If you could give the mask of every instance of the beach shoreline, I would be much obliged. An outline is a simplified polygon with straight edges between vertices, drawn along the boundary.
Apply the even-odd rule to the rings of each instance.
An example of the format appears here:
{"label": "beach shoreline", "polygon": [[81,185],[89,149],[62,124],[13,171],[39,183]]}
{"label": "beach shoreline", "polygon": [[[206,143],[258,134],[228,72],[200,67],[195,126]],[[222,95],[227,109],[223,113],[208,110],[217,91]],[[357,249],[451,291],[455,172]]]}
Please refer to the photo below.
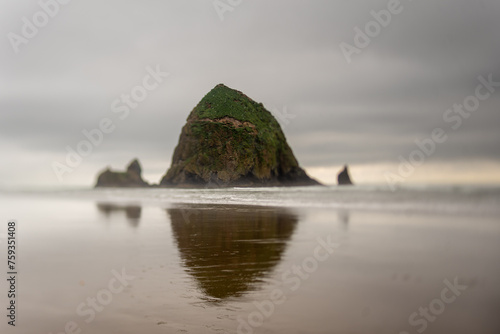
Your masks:
{"label": "beach shoreline", "polygon": [[[290,196],[282,195],[283,206],[263,205],[271,191],[237,190],[199,192],[201,197],[215,193],[208,203],[175,202],[192,194],[182,190],[170,201],[155,200],[133,191],[126,191],[117,197],[116,190],[80,193],[69,196],[32,194],[1,195],[4,204],[0,210],[1,219],[16,219],[19,227],[20,253],[20,270],[19,327],[26,333],[60,333],[68,322],[75,322],[83,332],[102,333],[166,333],[303,332],[416,333],[425,326],[425,333],[497,333],[499,328],[495,313],[499,303],[500,289],[495,283],[500,281],[500,270],[496,264],[496,255],[500,250],[500,228],[496,214],[450,214],[445,211],[359,210],[348,207],[294,206]],[[108,305],[105,292],[116,273],[121,271],[132,278],[118,293],[112,293]],[[467,287],[450,303],[440,302],[442,289],[454,284]],[[88,298],[104,301],[101,311],[93,311]],[[435,311],[428,320],[420,312],[420,307]],[[297,191],[294,196],[308,199],[304,192]],[[170,192],[152,192],[158,195],[171,195]],[[352,194],[347,191],[342,190],[341,195]],[[447,300],[455,296],[447,292]]]}

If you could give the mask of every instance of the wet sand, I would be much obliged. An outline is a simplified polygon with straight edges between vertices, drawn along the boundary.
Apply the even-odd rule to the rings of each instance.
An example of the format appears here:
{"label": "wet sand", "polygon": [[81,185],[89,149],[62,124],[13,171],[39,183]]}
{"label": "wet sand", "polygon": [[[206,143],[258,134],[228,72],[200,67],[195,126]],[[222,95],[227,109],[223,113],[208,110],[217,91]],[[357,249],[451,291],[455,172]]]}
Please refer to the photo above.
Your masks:
{"label": "wet sand", "polygon": [[[75,198],[69,199],[3,195],[0,216],[3,222],[13,218],[18,222],[19,266],[17,331],[28,334],[77,332],[86,333],[284,333],[500,333],[500,282],[500,223],[495,216],[377,212],[322,209],[261,207],[228,205],[166,205],[131,203],[113,203]],[[2,334],[13,332],[4,319],[0,326]],[[2,280],[0,301],[5,304],[6,281]],[[2,257],[5,257],[5,228],[2,232]]]}

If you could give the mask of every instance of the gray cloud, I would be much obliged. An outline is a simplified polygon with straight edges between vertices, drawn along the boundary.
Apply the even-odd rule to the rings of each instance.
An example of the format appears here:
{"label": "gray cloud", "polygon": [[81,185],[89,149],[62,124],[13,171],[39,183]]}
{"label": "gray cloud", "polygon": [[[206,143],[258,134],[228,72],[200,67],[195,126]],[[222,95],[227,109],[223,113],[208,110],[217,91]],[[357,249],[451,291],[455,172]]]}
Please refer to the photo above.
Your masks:
{"label": "gray cloud", "polygon": [[[491,74],[500,82],[500,44],[498,39],[500,3],[494,0],[464,1],[400,1],[405,9],[347,65],[339,46],[340,42],[353,43],[355,25],[361,28],[372,18],[369,11],[385,9],[388,1],[245,1],[220,21],[210,1],[91,1],[74,1],[60,8],[59,13],[15,54],[7,37],[0,40],[0,145],[13,161],[27,161],[30,154],[45,157],[45,164],[64,157],[66,145],[75,146],[82,137],[81,130],[96,127],[104,116],[113,119],[117,127],[84,163],[89,167],[77,172],[83,181],[93,177],[91,169],[107,164],[119,166],[130,157],[143,156],[155,171],[168,163],[187,115],[196,104],[212,87],[221,82],[244,92],[270,109],[283,107],[296,116],[283,128],[301,163],[307,166],[326,166],[344,163],[397,163],[397,157],[412,151],[415,138],[424,138],[436,127],[450,128],[442,119],[444,111],[474,92],[478,76]],[[449,132],[450,138],[433,157],[436,161],[457,162],[478,159],[499,160],[499,100],[497,92],[457,130]],[[158,65],[172,74],[123,122],[111,110],[111,102],[141,83],[146,67]],[[39,9],[37,2],[27,0],[0,4],[0,35],[21,31],[23,15],[29,18]],[[25,178],[13,167],[3,167],[2,174],[12,183]]]}

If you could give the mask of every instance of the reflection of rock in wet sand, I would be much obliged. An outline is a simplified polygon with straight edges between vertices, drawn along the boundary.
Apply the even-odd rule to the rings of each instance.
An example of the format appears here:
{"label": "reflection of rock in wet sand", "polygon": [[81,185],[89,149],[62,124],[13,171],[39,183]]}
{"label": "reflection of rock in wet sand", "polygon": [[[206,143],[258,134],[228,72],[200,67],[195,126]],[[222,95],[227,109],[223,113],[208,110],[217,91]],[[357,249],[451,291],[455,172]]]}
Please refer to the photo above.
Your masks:
{"label": "reflection of rock in wet sand", "polygon": [[340,209],[337,213],[338,217],[338,220],[343,223],[344,226],[347,227],[349,223],[350,219],[350,213],[349,211],[344,209]]}
{"label": "reflection of rock in wet sand", "polygon": [[108,219],[112,214],[116,213],[120,213],[124,212],[127,218],[127,219],[131,226],[136,227],[139,225],[142,209],[141,207],[136,205],[120,206],[114,204],[106,203],[97,203],[97,207],[100,212],[104,214]]}
{"label": "reflection of rock in wet sand", "polygon": [[247,291],[278,264],[294,231],[299,218],[292,213],[283,209],[236,206],[212,206],[194,206],[173,208],[167,210],[170,217],[174,236],[186,269],[197,281],[203,293],[209,297],[220,298],[236,297]]}

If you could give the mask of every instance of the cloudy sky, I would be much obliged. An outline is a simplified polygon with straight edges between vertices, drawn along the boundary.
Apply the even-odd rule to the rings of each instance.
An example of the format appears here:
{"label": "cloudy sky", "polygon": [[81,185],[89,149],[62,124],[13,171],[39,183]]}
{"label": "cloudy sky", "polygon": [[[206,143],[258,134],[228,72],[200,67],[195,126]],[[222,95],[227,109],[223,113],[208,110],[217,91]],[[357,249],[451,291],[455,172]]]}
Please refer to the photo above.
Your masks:
{"label": "cloudy sky", "polygon": [[[168,168],[181,129],[189,112],[206,93],[220,82],[242,91],[275,113],[300,163],[310,174],[327,183],[333,182],[340,165],[351,164],[353,178],[359,182],[385,182],[389,175],[410,183],[500,182],[500,84],[500,42],[500,2],[496,0],[427,0],[357,1],[339,0],[317,1],[275,0],[174,0],[170,1],[90,0],[18,0],[0,2],[0,115],[0,187],[55,186],[92,186],[98,172],[107,166],[121,169],[134,157],[140,158],[147,181],[157,182]],[[90,148],[91,152],[71,167],[66,163],[68,148],[75,149],[86,138],[82,131],[98,129],[103,119],[111,120],[113,130],[103,135],[102,142]],[[150,90],[144,89],[144,79],[152,70],[161,72],[157,85],[151,77],[146,82]],[[69,166],[59,180],[53,169],[54,163]],[[132,93],[139,99],[129,108],[121,98]],[[431,154],[422,153],[415,140],[427,141]],[[403,173],[402,159],[413,160],[411,173]],[[470,111],[447,111],[466,102]],[[442,129],[439,143],[431,138],[436,128]],[[131,109],[126,118],[122,108]]]}

